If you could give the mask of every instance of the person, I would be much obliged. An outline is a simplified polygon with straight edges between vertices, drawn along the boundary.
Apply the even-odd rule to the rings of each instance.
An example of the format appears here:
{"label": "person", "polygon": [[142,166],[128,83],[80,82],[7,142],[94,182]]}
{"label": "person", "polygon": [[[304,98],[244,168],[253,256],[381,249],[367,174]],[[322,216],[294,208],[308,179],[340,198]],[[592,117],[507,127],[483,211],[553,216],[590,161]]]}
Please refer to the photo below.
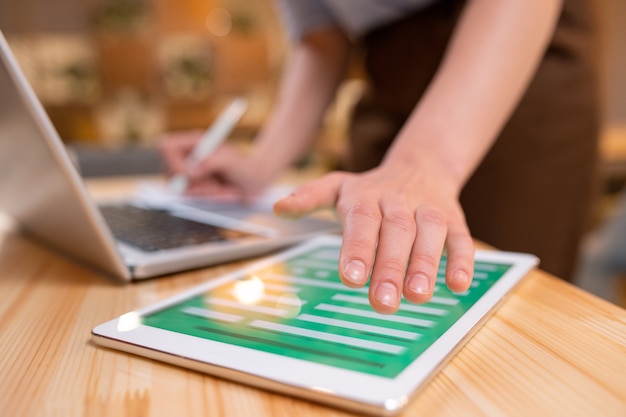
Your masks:
{"label": "person", "polygon": [[[567,278],[582,234],[592,192],[597,130],[588,5],[584,0],[503,1],[499,0],[280,0],[278,5],[293,45],[281,82],[275,108],[247,154],[225,144],[188,174],[193,178],[188,193],[234,194],[244,198],[264,188],[307,151],[344,76],[352,47],[362,47],[369,88],[354,110],[349,135],[350,150],[342,170],[334,171],[301,186],[273,207],[279,216],[298,217],[324,207],[334,208],[343,226],[343,240],[338,267],[341,281],[349,287],[362,287],[369,281],[369,301],[375,311],[390,314],[397,310],[402,297],[410,302],[423,303],[432,297],[441,255],[446,254],[445,278],[448,288],[459,293],[470,287],[473,271],[474,237],[502,249],[535,253],[541,258],[544,269]],[[184,158],[196,139],[189,136],[163,142],[162,151],[171,172],[185,172]]]}

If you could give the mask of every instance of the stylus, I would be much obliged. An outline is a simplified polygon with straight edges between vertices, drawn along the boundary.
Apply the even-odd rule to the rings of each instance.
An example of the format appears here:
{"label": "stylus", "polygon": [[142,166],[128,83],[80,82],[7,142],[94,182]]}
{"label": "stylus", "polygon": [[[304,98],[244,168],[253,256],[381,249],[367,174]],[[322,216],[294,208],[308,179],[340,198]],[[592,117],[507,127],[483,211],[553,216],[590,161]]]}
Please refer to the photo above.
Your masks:
{"label": "stylus", "polygon": [[[186,159],[186,167],[193,168],[216,149],[228,136],[236,125],[247,108],[247,102],[245,98],[240,97],[233,100],[201,137]],[[169,187],[172,192],[180,194],[185,191],[188,185],[188,178],[183,174],[176,174],[170,181]]]}

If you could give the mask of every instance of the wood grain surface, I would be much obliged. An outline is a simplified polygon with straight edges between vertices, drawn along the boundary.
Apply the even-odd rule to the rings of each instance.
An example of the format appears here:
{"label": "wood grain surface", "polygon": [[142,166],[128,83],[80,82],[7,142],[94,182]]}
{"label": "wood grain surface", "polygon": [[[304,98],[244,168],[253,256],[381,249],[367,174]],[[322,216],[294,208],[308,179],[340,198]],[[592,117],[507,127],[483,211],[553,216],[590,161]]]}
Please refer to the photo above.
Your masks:
{"label": "wood grain surface", "polygon": [[[123,285],[117,283],[55,252],[12,230],[8,221],[2,220],[0,226],[0,417],[41,416],[246,416],[309,416],[324,417],[353,415],[344,411],[234,383],[147,359],[99,347],[90,342],[90,331],[96,325],[130,311],[147,305],[239,267],[247,262],[240,262]],[[593,296],[536,269],[527,276],[497,312],[410,404],[402,416],[626,416],[626,311]],[[113,182],[99,190],[123,190],[122,184]]]}

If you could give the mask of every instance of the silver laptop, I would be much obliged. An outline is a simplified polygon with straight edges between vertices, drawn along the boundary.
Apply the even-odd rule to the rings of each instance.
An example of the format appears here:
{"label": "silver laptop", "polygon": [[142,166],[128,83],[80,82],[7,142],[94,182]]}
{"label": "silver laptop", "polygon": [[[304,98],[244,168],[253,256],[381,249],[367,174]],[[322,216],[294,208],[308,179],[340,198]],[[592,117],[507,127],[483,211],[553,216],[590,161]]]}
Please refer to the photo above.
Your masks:
{"label": "silver laptop", "polygon": [[184,200],[167,202],[138,198],[128,201],[117,201],[98,206],[90,197],[80,176],[50,120],[19,67],[4,37],[0,31],[0,210],[16,220],[24,232],[68,255],[105,273],[126,281],[157,276],[262,254],[303,240],[315,235],[338,230],[338,223],[313,218],[297,221],[279,220],[269,210],[233,205],[195,204]]}

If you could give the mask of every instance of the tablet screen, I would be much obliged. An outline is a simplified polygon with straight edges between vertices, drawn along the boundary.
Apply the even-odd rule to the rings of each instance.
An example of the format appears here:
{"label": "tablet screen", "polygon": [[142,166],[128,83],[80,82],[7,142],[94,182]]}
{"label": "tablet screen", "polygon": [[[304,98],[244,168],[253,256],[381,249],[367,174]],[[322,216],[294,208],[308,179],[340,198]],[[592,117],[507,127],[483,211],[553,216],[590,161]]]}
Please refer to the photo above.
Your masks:
{"label": "tablet screen", "polygon": [[337,269],[340,244],[316,246],[285,259],[247,271],[242,275],[143,316],[143,325],[210,340],[390,379],[397,376],[436,341],[496,283],[508,272],[513,263],[476,260],[474,279],[470,289],[463,293],[454,293],[447,289],[444,276],[446,258],[442,259],[433,298],[426,304],[417,305],[403,301],[398,312],[392,315],[385,315],[374,312],[368,301],[368,288],[352,289],[345,286],[339,280]]}

